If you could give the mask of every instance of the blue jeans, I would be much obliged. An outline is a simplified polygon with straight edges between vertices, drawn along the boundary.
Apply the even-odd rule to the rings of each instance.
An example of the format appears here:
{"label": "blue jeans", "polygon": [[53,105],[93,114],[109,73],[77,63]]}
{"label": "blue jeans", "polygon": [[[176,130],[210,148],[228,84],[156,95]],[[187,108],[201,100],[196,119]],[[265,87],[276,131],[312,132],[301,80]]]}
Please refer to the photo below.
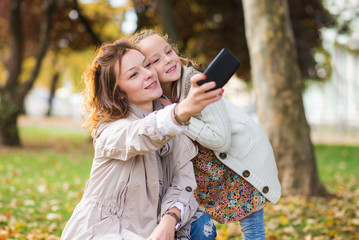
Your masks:
{"label": "blue jeans", "polygon": [[203,211],[203,215],[201,217],[191,224],[191,230],[190,234],[191,236],[191,240],[215,240],[217,235],[216,229],[214,224],[212,220],[208,214],[204,212]]}
{"label": "blue jeans", "polygon": [[265,239],[264,215],[264,214],[264,208],[261,209],[244,218],[240,220],[242,235],[243,240],[260,240]]}

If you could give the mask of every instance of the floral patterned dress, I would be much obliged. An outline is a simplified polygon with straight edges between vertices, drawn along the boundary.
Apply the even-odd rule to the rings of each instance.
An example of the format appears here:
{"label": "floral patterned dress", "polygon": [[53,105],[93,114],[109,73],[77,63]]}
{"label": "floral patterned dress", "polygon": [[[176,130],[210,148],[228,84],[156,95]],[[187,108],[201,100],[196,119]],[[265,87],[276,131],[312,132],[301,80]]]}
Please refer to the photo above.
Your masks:
{"label": "floral patterned dress", "polygon": [[239,175],[218,160],[213,151],[198,144],[199,151],[197,155],[193,160],[195,175],[197,182],[197,188],[195,192],[195,196],[199,204],[201,209],[208,213],[212,218],[222,224],[238,221],[254,212],[263,208],[266,203],[265,197],[255,188],[248,182]]}

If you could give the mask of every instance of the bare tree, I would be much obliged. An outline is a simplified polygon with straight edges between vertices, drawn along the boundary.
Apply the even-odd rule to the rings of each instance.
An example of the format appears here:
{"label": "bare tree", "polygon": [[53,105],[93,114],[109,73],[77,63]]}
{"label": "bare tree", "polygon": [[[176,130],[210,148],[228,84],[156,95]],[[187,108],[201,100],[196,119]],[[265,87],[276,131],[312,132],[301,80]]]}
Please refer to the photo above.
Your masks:
{"label": "bare tree", "polygon": [[310,137],[310,129],[305,116],[302,98],[303,86],[295,46],[295,41],[291,27],[288,8],[286,0],[263,1],[259,0],[243,1],[245,21],[246,36],[249,47],[252,78],[256,92],[257,106],[260,120],[266,131],[273,146],[279,170],[279,176],[282,186],[283,194],[294,194],[307,196],[326,195],[326,191],[319,179],[313,147]]}
{"label": "bare tree", "polygon": [[0,110],[1,114],[0,121],[0,145],[17,146],[21,145],[17,125],[17,119],[23,108],[24,100],[25,97],[32,87],[40,70],[43,59],[48,48],[52,24],[51,18],[56,7],[57,0],[51,0],[45,1],[45,18],[41,27],[40,46],[37,52],[35,65],[29,77],[25,82],[21,83],[19,77],[21,73],[21,68],[23,60],[24,48],[21,12],[21,0],[9,0],[9,15],[11,42],[11,60],[9,68],[9,76],[4,87],[0,89]]}

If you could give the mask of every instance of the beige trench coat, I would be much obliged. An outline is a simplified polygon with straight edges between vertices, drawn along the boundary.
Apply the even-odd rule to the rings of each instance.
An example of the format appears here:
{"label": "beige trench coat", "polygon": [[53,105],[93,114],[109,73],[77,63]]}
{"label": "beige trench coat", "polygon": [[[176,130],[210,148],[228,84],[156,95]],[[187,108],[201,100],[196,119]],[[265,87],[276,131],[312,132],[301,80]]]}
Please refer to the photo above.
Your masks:
{"label": "beige trench coat", "polygon": [[155,112],[149,114],[141,109],[133,107],[134,111],[129,118],[101,124],[94,137],[95,154],[89,180],[86,185],[83,197],[75,209],[62,234],[61,239],[126,239],[122,233],[133,233],[145,238],[149,236],[157,225],[163,213],[179,200],[186,208],[182,226],[189,222],[191,217],[195,214],[198,205],[193,196],[193,191],[196,187],[192,164],[190,160],[196,155],[197,151],[191,140],[182,134],[175,136],[162,135],[156,125]]}

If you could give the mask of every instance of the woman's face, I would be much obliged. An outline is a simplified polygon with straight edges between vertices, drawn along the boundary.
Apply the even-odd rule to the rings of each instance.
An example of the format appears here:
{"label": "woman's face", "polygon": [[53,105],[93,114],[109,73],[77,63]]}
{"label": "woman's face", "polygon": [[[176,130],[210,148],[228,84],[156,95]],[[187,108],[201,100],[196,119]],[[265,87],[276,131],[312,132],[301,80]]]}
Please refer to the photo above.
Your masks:
{"label": "woman's face", "polygon": [[150,63],[141,52],[131,49],[122,57],[121,62],[121,72],[118,68],[118,64],[115,64],[115,72],[117,77],[117,81],[119,86],[122,90],[126,92],[128,100],[131,104],[146,110],[150,112],[153,111],[152,105],[152,101],[158,98],[162,95],[162,89],[159,84],[158,77],[156,71],[152,68]]}
{"label": "woman's face", "polygon": [[146,57],[157,72],[159,79],[161,83],[169,83],[180,79],[181,75],[181,64],[180,59],[178,56],[168,43],[161,36],[157,35],[152,35],[147,37],[140,41],[138,45],[141,51]]}

